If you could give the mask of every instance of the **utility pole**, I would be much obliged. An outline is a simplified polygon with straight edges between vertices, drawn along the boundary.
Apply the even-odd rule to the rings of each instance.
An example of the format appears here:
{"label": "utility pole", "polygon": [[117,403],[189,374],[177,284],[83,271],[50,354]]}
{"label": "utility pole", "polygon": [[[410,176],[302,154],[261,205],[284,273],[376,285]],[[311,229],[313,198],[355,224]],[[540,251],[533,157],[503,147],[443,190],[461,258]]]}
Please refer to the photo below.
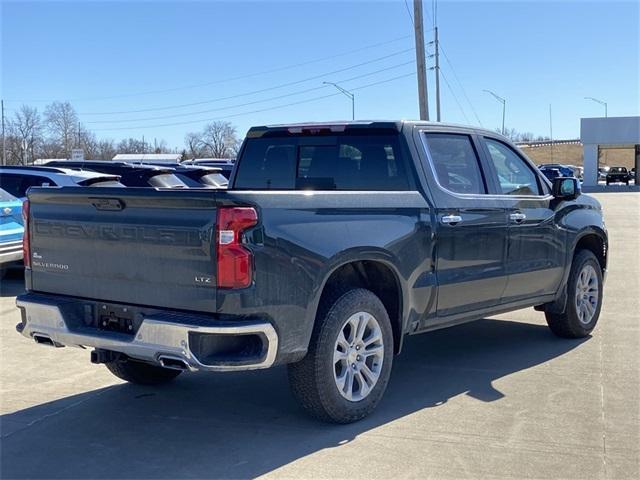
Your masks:
{"label": "utility pole", "polygon": [[436,99],[436,103],[437,121],[440,122],[441,120],[440,90],[440,78],[439,55],[439,45],[438,28],[436,25],[434,29],[435,33],[435,43],[434,41],[435,49],[435,77]]}
{"label": "utility pole", "polygon": [[414,23],[415,45],[416,54],[417,74],[418,92],[420,116],[420,120],[429,120],[428,96],[427,89],[426,62],[425,53],[424,36],[423,19],[422,0],[414,0]]}
{"label": "utility pole", "polygon": [[4,104],[3,100],[0,100],[1,107],[2,129],[2,165],[6,165],[6,148],[5,127],[4,108]]}

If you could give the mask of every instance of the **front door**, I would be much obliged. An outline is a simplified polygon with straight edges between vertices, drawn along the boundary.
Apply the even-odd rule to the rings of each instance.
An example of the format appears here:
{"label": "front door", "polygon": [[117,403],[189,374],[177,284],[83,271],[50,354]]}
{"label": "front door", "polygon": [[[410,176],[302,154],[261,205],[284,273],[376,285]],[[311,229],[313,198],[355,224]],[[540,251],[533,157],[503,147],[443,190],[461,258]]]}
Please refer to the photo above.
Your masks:
{"label": "front door", "polygon": [[464,133],[453,133],[449,128],[446,133],[435,130],[422,131],[418,134],[426,153],[426,178],[436,206],[436,274],[438,290],[437,301],[437,317],[449,317],[493,306],[498,304],[506,284],[505,262],[507,235],[506,210],[502,203],[491,198],[488,194],[488,188],[478,154],[478,146],[474,136]]}
{"label": "front door", "polygon": [[507,303],[556,292],[563,276],[565,259],[564,240],[565,233],[559,229],[555,220],[554,202],[547,185],[536,168],[508,144],[497,138],[483,136],[481,141],[490,171],[490,187],[507,210],[509,226],[508,230],[507,267],[508,279],[502,302]]}

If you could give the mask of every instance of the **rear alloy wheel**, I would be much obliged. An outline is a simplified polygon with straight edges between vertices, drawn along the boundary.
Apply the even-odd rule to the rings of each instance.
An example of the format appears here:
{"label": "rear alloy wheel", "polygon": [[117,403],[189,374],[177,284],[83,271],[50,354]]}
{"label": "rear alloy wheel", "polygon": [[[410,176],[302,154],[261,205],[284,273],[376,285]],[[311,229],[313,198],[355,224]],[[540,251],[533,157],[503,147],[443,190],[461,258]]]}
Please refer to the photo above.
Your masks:
{"label": "rear alloy wheel", "polygon": [[334,380],[341,395],[349,401],[360,401],[367,397],[378,382],[384,360],[384,343],[380,326],[376,318],[369,313],[364,311],[355,313],[347,319],[335,342],[334,353]]}
{"label": "rear alloy wheel", "polygon": [[293,394],[310,415],[324,421],[336,423],[350,423],[362,419],[373,411],[381,400],[389,380],[393,358],[393,335],[388,313],[379,298],[368,289],[354,289],[335,297],[321,305],[306,356],[299,362],[288,365],[289,379]]}
{"label": "rear alloy wheel", "polygon": [[545,313],[547,322],[551,330],[558,336],[568,338],[580,338],[589,335],[596,325],[598,320],[602,304],[602,273],[600,265],[594,254],[587,250],[581,250],[575,253],[567,285],[567,300],[564,312],[559,314],[551,313]]}

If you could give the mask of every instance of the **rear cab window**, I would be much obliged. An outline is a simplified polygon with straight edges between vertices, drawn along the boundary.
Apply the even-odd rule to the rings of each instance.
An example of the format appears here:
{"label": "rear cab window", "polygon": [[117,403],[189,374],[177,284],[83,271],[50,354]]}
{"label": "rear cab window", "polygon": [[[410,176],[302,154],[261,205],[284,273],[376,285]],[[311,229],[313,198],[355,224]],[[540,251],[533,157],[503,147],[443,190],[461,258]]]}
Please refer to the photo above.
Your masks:
{"label": "rear cab window", "polygon": [[471,137],[467,134],[431,132],[423,133],[435,177],[439,186],[447,191],[460,194],[487,194],[487,186],[480,167],[479,158],[472,141]]}
{"label": "rear cab window", "polygon": [[363,134],[359,132],[336,135],[287,135],[258,138],[248,138],[237,164],[237,170],[233,189],[316,190],[342,190],[399,191],[412,189],[406,158],[399,134],[395,133],[375,134]]}

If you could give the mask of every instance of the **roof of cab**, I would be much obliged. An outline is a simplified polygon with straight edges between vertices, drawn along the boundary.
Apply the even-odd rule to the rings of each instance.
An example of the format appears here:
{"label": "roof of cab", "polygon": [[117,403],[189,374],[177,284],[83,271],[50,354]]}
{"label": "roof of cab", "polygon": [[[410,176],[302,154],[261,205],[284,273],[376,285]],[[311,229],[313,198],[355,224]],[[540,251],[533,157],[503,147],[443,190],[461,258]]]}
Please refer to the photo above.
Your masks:
{"label": "roof of cab", "polygon": [[262,136],[267,132],[282,132],[286,131],[292,134],[301,133],[305,130],[324,130],[328,129],[337,133],[347,130],[372,129],[377,129],[401,131],[404,126],[417,126],[432,127],[435,129],[445,129],[449,128],[457,130],[464,130],[494,135],[498,135],[496,132],[474,126],[449,123],[425,121],[419,120],[360,120],[358,121],[339,121],[317,122],[310,122],[268,125],[251,127],[247,134],[248,139]]}

